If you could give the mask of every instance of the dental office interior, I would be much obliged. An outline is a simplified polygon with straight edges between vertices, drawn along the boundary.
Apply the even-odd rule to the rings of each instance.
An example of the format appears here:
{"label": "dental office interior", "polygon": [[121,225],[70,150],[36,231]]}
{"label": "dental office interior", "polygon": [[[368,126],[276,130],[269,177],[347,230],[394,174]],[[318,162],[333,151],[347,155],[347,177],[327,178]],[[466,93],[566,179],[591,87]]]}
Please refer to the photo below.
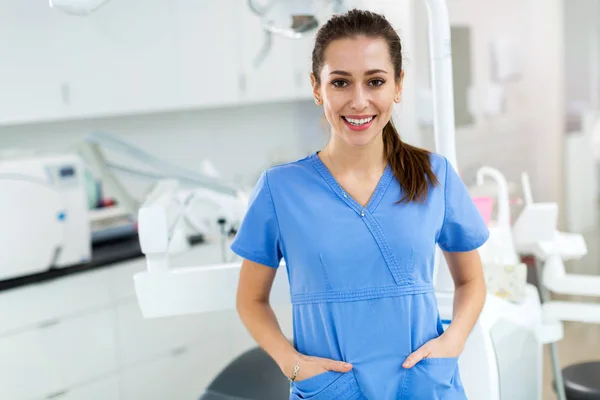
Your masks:
{"label": "dental office interior", "polygon": [[[402,101],[392,115],[404,142],[441,152],[439,137],[454,145],[456,167],[492,234],[480,251],[488,292],[485,306],[458,362],[469,400],[600,399],[600,231],[598,211],[600,188],[600,0],[108,0],[1,0],[0,17],[0,386],[1,400],[281,400],[289,398],[290,382],[256,344],[235,311],[235,296],[241,260],[229,248],[246,210],[251,190],[265,168],[305,157],[325,145],[329,137],[322,109],[314,104],[309,76],[315,32],[331,15],[356,7],[383,13],[398,31],[403,42],[405,76]],[[284,334],[292,341],[292,310],[284,267],[279,269],[271,300]],[[451,316],[452,290],[438,285],[440,314]]]}

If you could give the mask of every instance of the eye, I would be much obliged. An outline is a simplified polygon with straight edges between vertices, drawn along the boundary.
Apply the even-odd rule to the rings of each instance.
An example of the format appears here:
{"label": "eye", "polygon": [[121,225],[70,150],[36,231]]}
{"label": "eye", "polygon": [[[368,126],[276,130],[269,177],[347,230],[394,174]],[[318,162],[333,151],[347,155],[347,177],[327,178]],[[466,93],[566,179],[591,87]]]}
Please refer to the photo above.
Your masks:
{"label": "eye", "polygon": [[334,87],[338,88],[342,88],[346,86],[347,84],[347,82],[343,80],[335,80],[331,82]]}
{"label": "eye", "polygon": [[385,82],[384,80],[380,79],[374,79],[369,82],[370,85],[378,87],[379,86],[383,85]]}

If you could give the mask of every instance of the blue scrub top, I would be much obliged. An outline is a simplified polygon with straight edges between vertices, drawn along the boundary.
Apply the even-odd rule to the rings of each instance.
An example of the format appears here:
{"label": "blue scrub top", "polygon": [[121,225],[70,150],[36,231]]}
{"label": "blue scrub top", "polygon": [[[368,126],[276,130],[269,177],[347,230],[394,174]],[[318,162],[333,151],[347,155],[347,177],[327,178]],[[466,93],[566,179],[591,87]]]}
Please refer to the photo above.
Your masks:
{"label": "blue scrub top", "polygon": [[448,252],[467,251],[479,248],[488,238],[488,229],[463,183],[445,157],[434,153],[430,157],[433,170],[441,184],[431,188],[425,203],[398,204],[403,192],[388,164],[367,206],[363,207],[342,189],[316,152],[301,160],[273,167],[263,172],[252,194],[247,212],[231,247],[238,256],[276,269],[284,258],[288,272],[293,310],[294,346],[302,354],[350,362],[354,367],[349,373],[327,372],[292,384],[291,399],[329,400],[466,399],[456,358],[428,358],[409,369],[402,368],[405,358],[428,341],[443,333],[433,283],[435,245]]}

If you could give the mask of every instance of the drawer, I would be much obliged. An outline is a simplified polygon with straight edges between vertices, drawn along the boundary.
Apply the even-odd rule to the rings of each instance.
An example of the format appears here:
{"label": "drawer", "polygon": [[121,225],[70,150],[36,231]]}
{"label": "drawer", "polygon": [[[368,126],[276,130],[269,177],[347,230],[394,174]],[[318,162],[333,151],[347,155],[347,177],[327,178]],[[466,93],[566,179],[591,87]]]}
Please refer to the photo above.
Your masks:
{"label": "drawer", "polygon": [[108,289],[108,276],[107,271],[99,270],[80,273],[50,281],[0,292],[0,337],[17,330],[34,328],[36,324],[52,322],[53,320],[103,307],[107,307],[111,302]]}
{"label": "drawer", "polygon": [[208,384],[225,366],[231,359],[226,355],[227,349],[221,346],[207,343],[199,348],[183,348],[170,355],[128,368],[121,373],[121,395],[120,400],[163,400],[167,399],[186,400],[198,400]]}
{"label": "drawer", "polygon": [[0,399],[27,399],[43,397],[63,391],[75,385],[112,373],[117,370],[117,359],[115,351],[115,335],[114,310],[103,310],[76,318],[60,321],[53,325],[31,330],[18,334],[0,338]]}
{"label": "drawer", "polygon": [[223,346],[231,346],[230,327],[238,315],[233,311],[196,314],[153,319],[144,319],[136,301],[117,305],[118,341],[118,349],[121,359],[122,365],[129,365],[169,353],[175,349],[197,343],[204,344],[214,344],[217,349],[221,342]]}

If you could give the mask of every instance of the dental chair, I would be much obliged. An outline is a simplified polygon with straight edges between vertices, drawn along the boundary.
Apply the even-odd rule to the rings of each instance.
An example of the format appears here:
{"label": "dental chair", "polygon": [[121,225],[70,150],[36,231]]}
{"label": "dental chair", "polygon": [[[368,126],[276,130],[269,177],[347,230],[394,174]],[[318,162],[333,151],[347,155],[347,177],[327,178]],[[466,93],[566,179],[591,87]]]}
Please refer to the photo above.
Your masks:
{"label": "dental chair", "polygon": [[247,351],[235,359],[226,367],[219,374],[209,385],[199,400],[284,400],[289,399],[290,389],[290,382],[283,374],[278,366],[270,356],[260,348],[256,347]]}
{"label": "dental chair", "polygon": [[[588,275],[566,274],[564,261],[579,259],[587,254],[587,247],[582,235],[557,231],[558,206],[554,203],[533,203],[528,175],[524,173],[521,178],[526,206],[514,224],[513,234],[517,251],[522,255],[535,255],[540,295],[545,318],[560,321],[569,321],[600,324],[600,304],[589,302],[563,301],[552,300],[550,293],[581,296],[600,297],[600,276]],[[551,353],[555,387],[560,400],[585,400],[600,399],[600,361],[585,362],[571,365],[561,370],[555,344],[551,343]]]}

